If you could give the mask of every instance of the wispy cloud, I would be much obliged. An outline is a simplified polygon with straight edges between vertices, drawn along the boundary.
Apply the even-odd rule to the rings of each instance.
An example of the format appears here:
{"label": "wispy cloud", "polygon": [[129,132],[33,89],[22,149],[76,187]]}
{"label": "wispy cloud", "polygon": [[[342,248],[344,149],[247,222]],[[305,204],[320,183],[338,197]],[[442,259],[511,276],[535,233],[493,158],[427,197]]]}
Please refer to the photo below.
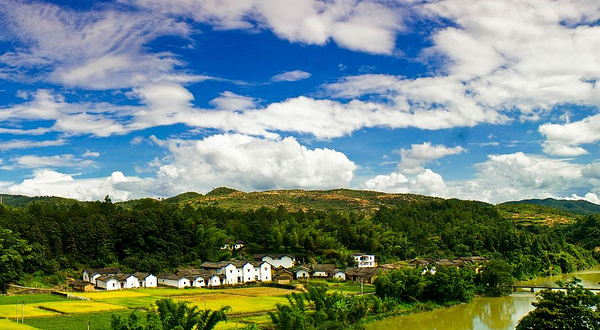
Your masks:
{"label": "wispy cloud", "polygon": [[16,140],[0,141],[0,150],[20,149],[24,149],[41,147],[60,146],[66,144],[68,140],[62,139],[55,140],[44,140],[40,141],[24,140]]}
{"label": "wispy cloud", "polygon": [[307,72],[300,70],[293,70],[295,71],[290,71],[281,73],[272,77],[271,80],[275,82],[292,82],[307,79],[312,75],[308,72]]}

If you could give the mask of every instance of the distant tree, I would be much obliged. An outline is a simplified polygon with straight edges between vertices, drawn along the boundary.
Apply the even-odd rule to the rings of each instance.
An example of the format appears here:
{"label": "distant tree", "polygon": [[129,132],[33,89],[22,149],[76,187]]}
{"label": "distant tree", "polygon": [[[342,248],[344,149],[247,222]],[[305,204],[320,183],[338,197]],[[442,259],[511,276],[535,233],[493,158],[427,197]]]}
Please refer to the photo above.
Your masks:
{"label": "distant tree", "polygon": [[536,308],[521,319],[515,330],[593,330],[600,329],[600,313],[597,309],[600,297],[589,290],[585,290],[579,283],[579,279],[574,278],[565,283],[559,281],[557,284],[562,287],[566,287],[566,291],[552,290],[545,290],[538,293],[536,301],[532,303]]}
{"label": "distant tree", "polygon": [[9,284],[19,279],[23,274],[24,264],[28,257],[27,255],[31,250],[31,248],[24,239],[20,239],[18,235],[14,234],[11,230],[0,228],[0,291],[5,294]]}

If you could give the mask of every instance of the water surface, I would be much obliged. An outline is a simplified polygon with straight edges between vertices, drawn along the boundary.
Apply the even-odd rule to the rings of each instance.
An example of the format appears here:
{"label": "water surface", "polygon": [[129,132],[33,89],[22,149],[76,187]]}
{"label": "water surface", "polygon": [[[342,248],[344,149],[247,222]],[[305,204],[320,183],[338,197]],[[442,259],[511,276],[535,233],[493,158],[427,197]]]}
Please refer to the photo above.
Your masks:
{"label": "water surface", "polygon": [[[369,324],[366,329],[371,330],[382,329],[389,330],[491,330],[514,330],[519,320],[534,308],[531,304],[535,299],[535,294],[528,292],[518,292],[506,297],[491,297],[477,298],[471,303],[433,311],[391,318]],[[600,287],[600,268],[573,273],[535,279],[519,283],[521,284],[554,285],[557,280],[567,281],[575,276],[583,280],[581,284],[585,287]]]}

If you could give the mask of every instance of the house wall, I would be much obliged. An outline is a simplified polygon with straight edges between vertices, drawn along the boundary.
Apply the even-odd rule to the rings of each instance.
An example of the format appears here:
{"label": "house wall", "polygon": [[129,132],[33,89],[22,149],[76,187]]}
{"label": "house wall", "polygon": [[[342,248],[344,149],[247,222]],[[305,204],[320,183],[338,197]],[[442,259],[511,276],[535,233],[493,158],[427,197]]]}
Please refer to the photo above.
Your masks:
{"label": "house wall", "polygon": [[238,275],[237,268],[235,265],[229,264],[228,265],[222,268],[221,267],[222,273],[220,274],[224,274],[226,277],[225,284],[229,284],[233,285],[238,283],[237,279]]}
{"label": "house wall", "polygon": [[197,287],[202,287],[206,286],[206,282],[204,278],[202,277],[196,277],[198,278],[194,278],[192,282],[192,286]]}
{"label": "house wall", "polygon": [[145,287],[156,287],[157,285],[157,277],[153,275],[148,275],[142,282],[142,286]]}
{"label": "house wall", "polygon": [[102,276],[99,274],[95,274],[91,277],[91,281],[90,282],[96,285],[97,285],[96,281],[98,277]]}
{"label": "house wall", "polygon": [[328,277],[327,272],[323,271],[316,271],[313,273],[313,277]]}
{"label": "house wall", "polygon": [[345,280],[346,278],[346,277],[345,273],[341,272],[338,272],[334,274],[333,277],[338,279]]}
{"label": "house wall", "polygon": [[270,264],[265,262],[264,262],[257,268],[259,275],[259,277],[260,281],[267,282],[272,281],[272,269]]}
{"label": "house wall", "polygon": [[295,274],[296,278],[305,278],[309,277],[309,275],[308,271],[302,270],[298,270],[300,271],[296,271]]}
{"label": "house wall", "polygon": [[140,283],[138,279],[137,278],[133,276],[130,276],[125,280],[123,289],[124,288],[127,289],[134,288],[138,288],[140,287]]}
{"label": "house wall", "polygon": [[217,286],[221,285],[220,281],[221,282],[219,277],[215,275],[216,276],[212,276],[209,280],[209,285],[212,286]]}
{"label": "house wall", "polygon": [[106,290],[117,290],[121,289],[121,286],[119,282],[115,279],[110,279],[105,282],[100,280],[96,281],[97,282],[96,285],[100,288],[102,288]]}

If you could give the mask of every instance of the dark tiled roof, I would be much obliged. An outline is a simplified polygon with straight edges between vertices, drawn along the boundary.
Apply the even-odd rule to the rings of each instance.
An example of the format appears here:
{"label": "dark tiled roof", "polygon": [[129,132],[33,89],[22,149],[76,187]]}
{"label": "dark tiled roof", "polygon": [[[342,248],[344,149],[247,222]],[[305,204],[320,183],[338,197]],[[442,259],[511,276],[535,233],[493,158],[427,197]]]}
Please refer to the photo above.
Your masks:
{"label": "dark tiled roof", "polygon": [[334,264],[315,264],[311,265],[313,272],[331,272],[335,270],[336,269],[336,265]]}
{"label": "dark tiled roof", "polygon": [[268,256],[274,259],[280,259],[285,256],[295,259],[295,256],[291,254],[254,254],[253,257],[255,259],[261,259]]}
{"label": "dark tiled roof", "polygon": [[183,278],[188,278],[185,276],[178,275],[174,274],[166,273],[162,273],[158,275],[157,278],[162,279],[175,280],[179,280]]}
{"label": "dark tiled roof", "polygon": [[221,268],[233,263],[225,261],[223,261],[221,262],[205,262],[201,264],[201,267],[204,268]]}
{"label": "dark tiled roof", "polygon": [[105,275],[112,274],[116,274],[121,272],[119,268],[91,268],[87,269],[84,269],[84,271],[90,275],[96,274]]}
{"label": "dark tiled roof", "polygon": [[132,275],[134,276],[139,280],[143,280],[147,278],[149,276],[153,274],[141,272],[137,272]]}

